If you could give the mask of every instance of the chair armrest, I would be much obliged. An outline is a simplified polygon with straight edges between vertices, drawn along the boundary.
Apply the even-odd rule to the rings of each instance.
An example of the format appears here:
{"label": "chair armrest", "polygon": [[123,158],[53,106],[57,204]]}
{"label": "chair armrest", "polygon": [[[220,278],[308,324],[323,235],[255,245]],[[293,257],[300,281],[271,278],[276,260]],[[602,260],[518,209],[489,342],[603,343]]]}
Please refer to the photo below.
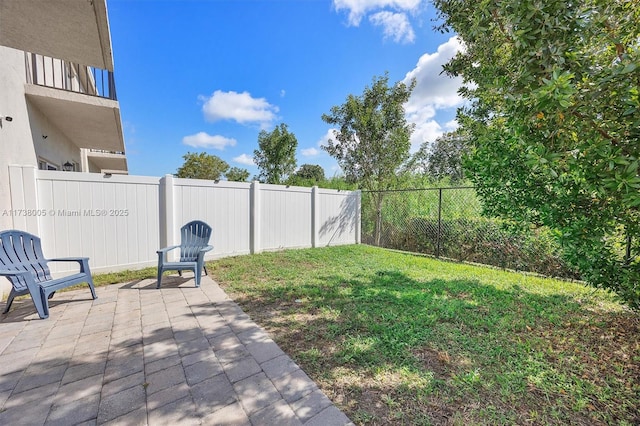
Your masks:
{"label": "chair armrest", "polygon": [[76,262],[79,264],[81,273],[87,272],[89,270],[89,266],[88,264],[89,258],[87,257],[69,257],[67,258],[59,258],[47,259],[47,262]]}
{"label": "chair armrest", "polygon": [[180,247],[180,245],[176,245],[172,246],[160,249],[161,250],[157,250],[157,254],[167,253],[169,251]]}
{"label": "chair armrest", "polygon": [[198,261],[199,262],[203,262],[205,253],[213,249],[213,246],[209,245],[208,245],[199,250],[197,255]]}
{"label": "chair armrest", "polygon": [[88,257],[70,257],[68,258],[59,258],[47,259],[47,261],[52,262],[74,262],[72,261],[78,262],[82,262],[89,259]]}

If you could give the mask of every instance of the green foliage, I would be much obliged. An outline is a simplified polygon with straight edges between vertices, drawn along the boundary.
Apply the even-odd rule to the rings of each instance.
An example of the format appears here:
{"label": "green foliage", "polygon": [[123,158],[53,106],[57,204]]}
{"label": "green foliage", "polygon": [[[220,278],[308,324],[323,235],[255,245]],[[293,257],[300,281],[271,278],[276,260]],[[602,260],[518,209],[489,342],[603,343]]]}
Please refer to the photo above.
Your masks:
{"label": "green foliage", "polygon": [[447,178],[451,184],[458,184],[464,180],[463,161],[463,157],[467,152],[470,144],[469,137],[460,129],[453,132],[446,133],[436,139],[433,143],[425,142],[420,146],[417,152],[412,155],[405,168],[408,172],[426,174],[432,181],[440,181]]}
{"label": "green foliage", "polygon": [[237,167],[232,167],[224,174],[228,181],[242,182],[246,182],[250,174],[248,170]]}
{"label": "green foliage", "polygon": [[216,180],[219,180],[223,174],[225,174],[229,168],[229,164],[217,156],[208,154],[204,152],[198,153],[193,153],[189,152],[183,156],[184,164],[177,170],[176,177],[182,178]]}
{"label": "green foliage", "polygon": [[325,179],[324,170],[321,166],[317,165],[304,164],[293,174],[285,181],[287,185],[308,187],[317,186],[323,186]]}
{"label": "green foliage", "polygon": [[[544,275],[575,279],[579,278],[579,274],[561,258],[560,245],[554,240],[552,231],[545,227],[517,226],[499,219],[483,217],[481,203],[473,188],[436,188],[417,190],[395,191],[385,195],[382,207],[382,228],[379,246],[439,256],[451,259],[485,264],[505,268],[538,273]],[[369,207],[368,199],[373,195],[369,192],[362,192],[362,242],[373,243],[376,215]]]}
{"label": "green foliage", "polygon": [[637,315],[612,302],[608,292],[596,292],[580,284],[450,262],[362,245],[354,245],[302,250],[291,250],[215,260],[206,266],[215,281],[261,326],[269,329],[276,343],[294,359],[328,396],[340,394],[348,417],[356,419],[360,409],[374,411],[376,424],[419,425],[448,423],[478,425],[523,424],[638,424],[638,347],[640,340]]}
{"label": "green foliage", "polygon": [[389,77],[386,73],[384,77],[374,77],[371,88],[367,86],[361,96],[349,95],[344,104],[332,107],[330,114],[323,114],[322,119],[327,123],[338,127],[334,139],[330,139],[327,145],[322,148],[338,161],[347,179],[358,183],[360,188],[370,190],[383,190],[392,188],[399,167],[409,157],[410,137],[413,127],[406,122],[403,105],[408,99],[415,85],[415,82],[408,86],[401,82],[388,86]]}
{"label": "green foliage", "polygon": [[[371,87],[367,86],[361,96],[349,95],[344,104],[332,107],[330,114],[323,114],[322,119],[329,124],[337,126],[334,139],[329,139],[328,144],[322,148],[338,161],[348,181],[356,182],[361,189],[379,191],[390,189],[398,183],[397,174],[402,164],[409,158],[410,136],[413,130],[413,125],[407,124],[403,106],[408,100],[415,85],[415,80],[408,86],[400,81],[388,87],[389,77],[386,73],[383,77],[374,77]],[[379,216],[384,192],[377,192],[378,196],[372,202]],[[381,223],[378,219],[376,229],[376,242],[379,238]]]}
{"label": "green foliage", "polygon": [[498,220],[482,218],[443,219],[439,228],[437,220],[418,217],[409,218],[407,225],[401,228],[385,227],[388,232],[382,235],[386,247],[408,251],[433,255],[437,253],[445,258],[496,266],[502,268],[538,273],[543,275],[571,279],[580,279],[579,275],[561,257],[558,246],[553,239],[552,233],[546,228],[532,228],[510,227]]}
{"label": "green foliage", "polygon": [[341,176],[335,176],[330,178],[319,184],[320,187],[329,189],[344,190],[349,190],[349,191],[357,189],[357,184],[353,182],[349,182],[345,177]]}
{"label": "green foliage", "polygon": [[310,179],[314,180],[318,182],[325,180],[325,176],[324,169],[319,165],[303,164],[295,173],[296,176],[303,179]]}
{"label": "green foliage", "polygon": [[286,124],[282,123],[271,132],[263,130],[259,133],[258,140],[259,149],[254,151],[254,161],[257,167],[260,169],[259,178],[262,182],[270,184],[279,184],[284,182],[290,174],[294,173],[296,165],[295,153],[298,143],[294,134],[289,132]]}
{"label": "green foliage", "polygon": [[525,222],[546,225],[555,230],[567,260],[594,286],[612,289],[633,308],[640,308],[640,180],[638,173],[640,157],[640,9],[633,1],[615,0],[541,1],[534,0],[478,1],[464,0],[434,0],[445,22],[441,29],[457,31],[466,48],[444,67],[449,74],[462,76],[467,85],[461,92],[472,102],[459,112],[459,123],[471,134],[474,145],[466,167],[469,177],[476,185],[488,213]]}
{"label": "green foliage", "polygon": [[429,157],[428,174],[437,180],[447,177],[451,179],[452,183],[458,183],[464,179],[464,174],[462,164],[462,158],[466,151],[468,145],[468,141],[461,131],[447,133],[436,139]]}

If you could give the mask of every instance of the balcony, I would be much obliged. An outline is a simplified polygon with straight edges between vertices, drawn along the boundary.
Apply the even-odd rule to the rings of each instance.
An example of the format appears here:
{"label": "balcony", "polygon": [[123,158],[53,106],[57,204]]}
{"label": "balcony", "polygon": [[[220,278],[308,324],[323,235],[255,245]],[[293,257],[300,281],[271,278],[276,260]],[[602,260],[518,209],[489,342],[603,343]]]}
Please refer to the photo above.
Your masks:
{"label": "balcony", "polygon": [[112,72],[94,67],[75,64],[71,62],[32,53],[25,52],[25,63],[26,77],[25,94],[30,103],[38,109],[76,145],[80,148],[103,150],[113,152],[124,152],[124,142],[118,102],[116,96],[115,85]]}
{"label": "balcony", "polygon": [[127,170],[128,170],[126,157],[124,152],[115,152],[95,149],[91,149],[86,152],[88,161],[98,168],[101,173],[122,174],[128,174]]}
{"label": "balcony", "polygon": [[66,61],[37,54],[25,52],[25,64],[27,83],[104,98],[117,101],[113,72],[90,66],[85,66]]}

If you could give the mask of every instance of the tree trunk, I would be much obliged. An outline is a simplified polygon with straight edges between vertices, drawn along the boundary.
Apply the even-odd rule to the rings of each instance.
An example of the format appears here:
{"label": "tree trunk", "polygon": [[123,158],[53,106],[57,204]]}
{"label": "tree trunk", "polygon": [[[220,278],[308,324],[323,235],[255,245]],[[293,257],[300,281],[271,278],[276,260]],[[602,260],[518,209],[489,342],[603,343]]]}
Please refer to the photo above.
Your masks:
{"label": "tree trunk", "polygon": [[377,192],[375,197],[376,199],[375,203],[376,211],[376,217],[374,235],[374,241],[376,246],[381,246],[382,220],[382,210],[383,192]]}

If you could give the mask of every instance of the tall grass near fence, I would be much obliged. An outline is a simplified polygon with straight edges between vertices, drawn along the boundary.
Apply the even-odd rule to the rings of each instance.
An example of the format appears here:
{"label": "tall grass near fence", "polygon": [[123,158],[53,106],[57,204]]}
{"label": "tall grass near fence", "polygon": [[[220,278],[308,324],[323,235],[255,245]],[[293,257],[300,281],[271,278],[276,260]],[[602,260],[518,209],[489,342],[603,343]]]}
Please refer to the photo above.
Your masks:
{"label": "tall grass near fence", "polygon": [[[561,259],[561,251],[548,228],[523,227],[501,220],[483,216],[481,203],[473,187],[434,188],[362,193],[362,243],[420,253],[462,261],[472,262],[566,278],[579,278],[578,274]],[[379,212],[374,199],[383,198]],[[375,224],[379,214],[381,219]]]}

